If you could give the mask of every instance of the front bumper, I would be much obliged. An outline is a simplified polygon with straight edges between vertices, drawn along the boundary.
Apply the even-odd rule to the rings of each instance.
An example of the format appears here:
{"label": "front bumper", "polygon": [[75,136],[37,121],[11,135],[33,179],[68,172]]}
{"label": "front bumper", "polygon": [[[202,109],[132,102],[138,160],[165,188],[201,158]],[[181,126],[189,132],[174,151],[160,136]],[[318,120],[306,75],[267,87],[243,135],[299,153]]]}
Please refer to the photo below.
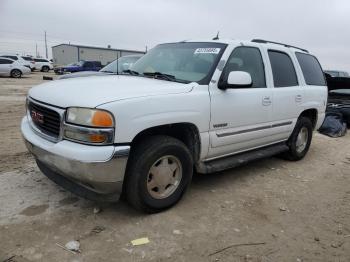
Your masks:
{"label": "front bumper", "polygon": [[[102,200],[104,195],[107,201],[117,201],[122,190],[122,186],[128,158],[130,146],[90,146],[64,140],[56,143],[46,140],[33,130],[27,117],[23,117],[21,125],[21,130],[28,150],[34,155],[39,167],[45,175],[67,189],[87,198],[94,200]],[[75,189],[80,192],[82,188],[91,191],[90,194],[81,194],[77,193]],[[68,181],[71,186],[66,186]],[[58,181],[65,181],[63,184]],[[76,189],[72,184],[76,184]],[[58,178],[62,175],[62,179]],[[92,196],[98,196],[97,198]]]}

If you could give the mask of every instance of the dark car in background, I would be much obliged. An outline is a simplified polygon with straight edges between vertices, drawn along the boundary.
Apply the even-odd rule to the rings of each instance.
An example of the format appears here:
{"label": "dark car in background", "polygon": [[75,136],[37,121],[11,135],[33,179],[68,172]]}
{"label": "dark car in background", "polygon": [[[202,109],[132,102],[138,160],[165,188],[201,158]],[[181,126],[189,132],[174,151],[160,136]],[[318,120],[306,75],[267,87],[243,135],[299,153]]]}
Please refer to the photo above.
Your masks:
{"label": "dark car in background", "polygon": [[72,73],[84,71],[99,71],[102,67],[101,62],[99,61],[78,61],[80,62],[70,64],[65,66],[59,67],[54,68],[54,72],[57,74]]}
{"label": "dark car in background", "polygon": [[59,79],[63,79],[81,77],[93,76],[110,74],[114,74],[121,73],[124,71],[129,69],[134,63],[140,59],[143,55],[127,55],[129,56],[124,56],[117,59],[110,63],[97,72],[93,71],[88,71],[80,72],[72,74],[66,74],[60,77]]}
{"label": "dark car in background", "polygon": [[349,73],[344,71],[328,70],[323,71],[327,74],[328,74],[332,77],[350,77]]}

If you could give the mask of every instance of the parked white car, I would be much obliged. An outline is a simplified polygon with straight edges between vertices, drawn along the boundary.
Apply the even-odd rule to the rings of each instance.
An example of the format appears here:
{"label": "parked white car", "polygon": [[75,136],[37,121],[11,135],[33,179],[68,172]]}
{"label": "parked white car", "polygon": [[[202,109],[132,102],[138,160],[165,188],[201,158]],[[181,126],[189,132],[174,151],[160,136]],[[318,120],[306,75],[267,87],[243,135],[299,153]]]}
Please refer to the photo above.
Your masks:
{"label": "parked white car", "polygon": [[39,85],[29,91],[27,103],[28,115],[22,119],[21,128],[27,147],[36,159],[38,165],[44,174],[57,183],[81,196],[96,200],[116,201],[122,192],[135,208],[148,212],[158,212],[178,202],[190,184],[194,168],[199,173],[211,173],[231,168],[255,159],[280,154],[293,161],[302,159],[308,152],[314,130],[319,128],[324,120],[327,98],[327,88],[323,72],[317,58],[304,49],[262,40],[243,41],[229,40],[209,40],[205,41],[186,41],[158,45],[136,62],[125,75],[115,75],[59,80]]}
{"label": "parked white car", "polygon": [[30,68],[32,72],[35,70],[35,62],[33,57],[27,56],[22,56],[22,58],[30,63]]}
{"label": "parked white car", "polygon": [[0,57],[0,75],[3,76],[10,76],[14,78],[19,78],[23,75],[30,74],[31,72],[30,68],[27,67],[12,59],[5,57]]}
{"label": "parked white car", "polygon": [[22,57],[23,56],[16,55],[0,54],[0,56],[12,59],[13,60],[22,65],[27,67],[33,71],[34,65],[34,64],[27,60]]}
{"label": "parked white car", "polygon": [[35,64],[35,69],[43,72],[47,72],[53,69],[53,67],[52,62],[47,59],[41,58],[34,58]]}

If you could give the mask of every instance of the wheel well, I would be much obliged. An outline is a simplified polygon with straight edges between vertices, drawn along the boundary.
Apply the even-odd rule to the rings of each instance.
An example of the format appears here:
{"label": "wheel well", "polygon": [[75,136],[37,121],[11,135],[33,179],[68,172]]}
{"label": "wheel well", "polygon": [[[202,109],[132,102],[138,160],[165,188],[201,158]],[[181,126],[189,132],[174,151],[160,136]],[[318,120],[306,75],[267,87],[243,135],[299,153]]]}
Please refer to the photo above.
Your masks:
{"label": "wheel well", "polygon": [[194,162],[198,161],[200,154],[200,137],[199,132],[197,128],[194,124],[188,123],[178,123],[174,124],[171,124],[153,127],[145,130],[136,135],[131,144],[131,148],[138,143],[144,139],[148,136],[159,135],[165,135],[173,137],[183,142],[188,148],[192,154]]}
{"label": "wheel well", "polygon": [[300,116],[301,118],[301,116],[306,117],[310,119],[312,123],[313,129],[315,129],[317,121],[317,113],[318,115],[317,109],[310,109],[303,111]]}

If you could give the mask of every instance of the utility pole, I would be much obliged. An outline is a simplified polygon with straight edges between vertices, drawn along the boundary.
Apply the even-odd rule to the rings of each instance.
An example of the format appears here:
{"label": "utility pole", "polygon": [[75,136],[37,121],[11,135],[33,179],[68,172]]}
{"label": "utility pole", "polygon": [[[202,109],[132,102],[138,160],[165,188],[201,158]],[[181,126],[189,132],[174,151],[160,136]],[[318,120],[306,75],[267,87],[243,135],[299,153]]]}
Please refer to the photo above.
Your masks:
{"label": "utility pole", "polygon": [[46,59],[48,59],[48,53],[47,44],[46,31],[45,32],[45,45],[46,55]]}
{"label": "utility pole", "polygon": [[38,56],[37,43],[36,44],[36,51],[35,56],[37,59]]}

